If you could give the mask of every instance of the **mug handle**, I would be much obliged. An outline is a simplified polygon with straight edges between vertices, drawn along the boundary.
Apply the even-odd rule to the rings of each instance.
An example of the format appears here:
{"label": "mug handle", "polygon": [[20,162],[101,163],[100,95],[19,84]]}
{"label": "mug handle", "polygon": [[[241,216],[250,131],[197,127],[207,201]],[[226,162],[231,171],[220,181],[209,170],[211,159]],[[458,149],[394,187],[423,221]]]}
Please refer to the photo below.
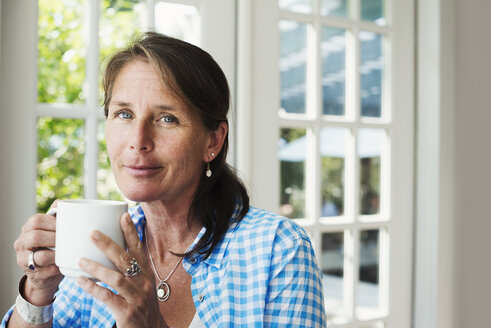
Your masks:
{"label": "mug handle", "polygon": [[[57,212],[57,208],[50,208],[46,214],[47,215],[53,216],[56,217]],[[56,251],[56,247],[46,247],[51,250]]]}
{"label": "mug handle", "polygon": [[50,208],[46,214],[47,215],[54,216],[56,217],[57,212],[57,208]]}

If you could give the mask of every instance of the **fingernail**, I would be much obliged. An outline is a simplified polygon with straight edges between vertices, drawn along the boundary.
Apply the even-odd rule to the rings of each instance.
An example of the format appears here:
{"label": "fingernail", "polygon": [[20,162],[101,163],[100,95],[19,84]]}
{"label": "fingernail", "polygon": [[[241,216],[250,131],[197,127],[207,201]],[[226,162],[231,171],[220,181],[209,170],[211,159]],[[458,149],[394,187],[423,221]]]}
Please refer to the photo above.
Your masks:
{"label": "fingernail", "polygon": [[128,223],[132,223],[132,220],[130,215],[128,213],[126,216],[126,219]]}
{"label": "fingernail", "polygon": [[83,276],[79,276],[77,280],[77,281],[79,285],[83,285],[87,284],[88,280],[89,279]]}
{"label": "fingernail", "polygon": [[88,263],[87,259],[83,258],[82,257],[79,261],[79,266],[84,267],[85,267],[89,264]]}

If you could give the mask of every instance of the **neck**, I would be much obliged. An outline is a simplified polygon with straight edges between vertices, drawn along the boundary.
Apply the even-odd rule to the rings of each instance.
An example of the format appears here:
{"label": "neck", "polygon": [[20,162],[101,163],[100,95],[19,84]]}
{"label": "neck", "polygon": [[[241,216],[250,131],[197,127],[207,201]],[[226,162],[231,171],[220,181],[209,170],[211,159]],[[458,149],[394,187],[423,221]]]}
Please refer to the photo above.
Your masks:
{"label": "neck", "polygon": [[188,220],[189,206],[167,206],[162,202],[141,203],[147,220],[146,227],[146,231],[148,242],[147,248],[151,251],[153,258],[155,262],[164,262],[166,258],[175,257],[172,253],[185,253],[194,240],[201,229],[201,225],[195,219]]}

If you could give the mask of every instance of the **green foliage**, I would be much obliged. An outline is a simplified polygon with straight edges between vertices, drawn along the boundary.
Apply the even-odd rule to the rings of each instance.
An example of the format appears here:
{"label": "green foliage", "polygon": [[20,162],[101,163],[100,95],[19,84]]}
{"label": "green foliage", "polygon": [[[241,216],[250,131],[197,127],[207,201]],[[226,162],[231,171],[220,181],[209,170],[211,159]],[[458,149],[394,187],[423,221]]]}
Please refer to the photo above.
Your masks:
{"label": "green foliage", "polygon": [[[86,69],[89,23],[88,10],[88,0],[39,0],[38,31],[38,103],[56,103],[79,104],[85,103],[84,86],[89,83],[101,83],[86,80]],[[45,212],[55,198],[83,198],[84,186],[84,120],[45,118],[38,119],[38,163],[37,196],[38,212]],[[135,33],[139,32],[141,0],[102,0],[101,4],[98,45],[100,52],[100,61],[117,48],[125,46]],[[102,123],[99,135],[99,146],[98,193],[100,198],[111,199],[123,199],[122,195],[118,191],[111,173],[105,145]]]}
{"label": "green foliage", "polygon": [[83,194],[83,155],[84,151],[83,120],[44,118],[38,119],[38,165],[37,196],[38,212],[46,212],[53,201],[58,198],[80,198]]}
{"label": "green foliage", "polygon": [[66,103],[83,103],[85,98],[83,91],[83,86],[85,79],[86,45],[84,40],[83,17],[79,14],[83,12],[82,1],[54,0],[39,0],[38,37],[38,103],[51,103],[55,102]]}

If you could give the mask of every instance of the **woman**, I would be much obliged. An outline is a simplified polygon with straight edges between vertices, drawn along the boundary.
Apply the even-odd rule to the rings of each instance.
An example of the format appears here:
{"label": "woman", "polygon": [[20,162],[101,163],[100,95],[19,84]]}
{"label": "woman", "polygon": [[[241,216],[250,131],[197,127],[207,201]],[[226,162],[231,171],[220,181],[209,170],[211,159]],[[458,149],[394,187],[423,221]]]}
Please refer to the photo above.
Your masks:
{"label": "woman", "polygon": [[119,187],[126,197],[142,204],[122,217],[121,222],[128,250],[122,249],[106,236],[98,232],[92,234],[92,240],[120,270],[114,271],[87,260],[80,260],[80,267],[100,280],[101,285],[83,277],[76,280],[64,279],[54,263],[54,252],[43,247],[55,245],[55,217],[37,214],[28,220],[15,244],[19,265],[27,272],[20,284],[18,301],[5,317],[1,327],[24,327],[33,322],[35,326],[80,327],[248,327],[255,326],[322,327],[326,326],[320,272],[316,264],[311,244],[303,229],[289,220],[249,206],[249,198],[243,185],[227,164],[229,91],[225,76],[214,60],[202,49],[178,40],[150,32],[143,35],[126,49],[116,53],[108,61],[103,79],[107,146],[113,172]]}

